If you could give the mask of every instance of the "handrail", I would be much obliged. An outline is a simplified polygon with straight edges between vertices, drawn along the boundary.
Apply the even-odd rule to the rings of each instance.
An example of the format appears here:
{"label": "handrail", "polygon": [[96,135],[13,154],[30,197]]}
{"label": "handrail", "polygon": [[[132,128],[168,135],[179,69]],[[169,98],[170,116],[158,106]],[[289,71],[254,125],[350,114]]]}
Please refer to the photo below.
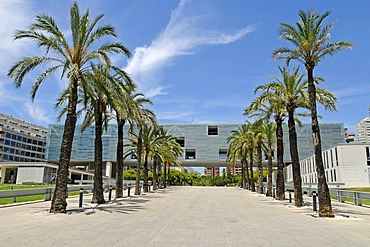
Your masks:
{"label": "handrail", "polygon": [[[9,190],[4,190],[0,191],[0,199],[3,198],[13,198],[25,196],[42,195],[44,195],[45,199],[45,201],[51,200],[51,197],[54,192],[55,188],[36,188],[34,189],[29,189]],[[67,187],[68,192],[79,191],[81,187],[84,190],[88,190],[93,189],[92,185],[71,185]]]}
{"label": "handrail", "polygon": [[[346,190],[335,188],[329,188],[329,192],[331,196],[336,196],[338,201],[341,202],[345,202],[345,198],[351,198],[354,200],[354,204],[360,206],[362,206],[362,200],[370,200],[370,192],[363,192],[350,190]],[[317,187],[306,186],[302,186],[302,192],[307,194],[311,196],[313,192],[319,193]],[[285,190],[288,191],[294,189],[292,184],[287,185],[289,184],[285,185]]]}

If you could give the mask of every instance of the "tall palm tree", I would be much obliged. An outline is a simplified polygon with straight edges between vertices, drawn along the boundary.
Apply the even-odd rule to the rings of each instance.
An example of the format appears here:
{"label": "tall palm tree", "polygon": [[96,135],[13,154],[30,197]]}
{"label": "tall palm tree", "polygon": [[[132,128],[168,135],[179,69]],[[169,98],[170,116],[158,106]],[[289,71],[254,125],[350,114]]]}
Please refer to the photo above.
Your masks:
{"label": "tall palm tree", "polygon": [[123,130],[126,122],[131,122],[135,117],[136,112],[140,109],[136,108],[141,105],[146,103],[151,104],[150,100],[144,97],[144,95],[139,93],[135,93],[136,85],[131,85],[133,86],[128,86],[126,90],[124,90],[120,93],[116,94],[117,99],[112,106],[114,110],[117,123],[117,135],[118,135],[116,159],[117,160],[116,181],[116,198],[120,198],[123,197],[123,155],[124,139]]}
{"label": "tall palm tree", "polygon": [[255,145],[257,165],[258,188],[257,192],[260,194],[263,194],[263,172],[262,161],[263,163],[262,156],[262,149],[265,149],[264,141],[265,137],[265,132],[264,134],[263,129],[264,120],[260,119],[251,124],[251,130],[253,137]]}
{"label": "tall palm tree", "polygon": [[174,137],[170,137],[166,143],[165,145],[166,147],[164,151],[161,155],[163,157],[164,169],[164,185],[165,189],[168,185],[169,187],[170,175],[170,168],[172,165],[176,165],[181,167],[181,164],[178,159],[183,153],[183,149],[181,148],[180,144],[175,141],[177,139]]}
{"label": "tall palm tree", "polygon": [[267,155],[268,160],[268,164],[267,166],[268,170],[267,183],[267,191],[266,195],[270,197],[272,197],[272,155],[273,150],[272,146],[276,141],[276,124],[272,122],[268,121],[265,121],[262,127],[265,135],[266,149],[265,151]]}
{"label": "tall palm tree", "polygon": [[278,31],[280,38],[289,41],[293,44],[293,48],[284,47],[274,51],[272,56],[276,59],[284,59],[288,64],[292,60],[296,60],[300,63],[304,64],[307,72],[308,84],[308,92],[310,105],[312,130],[315,155],[316,168],[318,179],[319,216],[324,217],[334,217],[331,204],[329,189],[327,185],[326,180],[322,157],[322,151],[321,140],[316,103],[316,87],[314,81],[314,68],[328,55],[333,55],[337,52],[345,48],[353,48],[351,43],[341,41],[337,42],[330,42],[330,32],[334,24],[324,25],[323,21],[331,14],[328,11],[321,15],[316,13],[314,9],[310,9],[306,11],[299,11],[300,21],[296,23],[297,27],[284,23],[282,23]]}
{"label": "tall palm tree", "polygon": [[[143,102],[139,101],[141,102],[137,102],[137,111],[135,111],[134,115],[130,124],[130,134],[134,137],[130,140],[135,149],[134,153],[136,154],[137,159],[136,172],[135,195],[140,195],[140,172],[142,163],[143,147],[143,130],[144,126],[149,124],[156,125],[156,119],[155,115],[152,111],[148,109],[143,107]],[[137,134],[134,130],[135,126],[138,130]],[[144,174],[145,176],[145,171]]]}
{"label": "tall palm tree", "polygon": [[303,80],[304,74],[299,74],[299,68],[292,67],[291,74],[287,68],[278,67],[282,77],[280,78],[277,76],[273,76],[273,81],[259,87],[261,90],[265,90],[274,94],[282,99],[282,102],[288,114],[289,143],[291,159],[292,161],[295,206],[300,207],[304,206],[302,190],[302,183],[299,160],[297,137],[295,126],[295,112],[298,107],[307,107],[307,100],[305,92],[307,85],[306,81]]}
{"label": "tall palm tree", "polygon": [[[252,117],[259,117],[268,120],[272,116],[276,124],[276,132],[277,154],[277,169],[276,190],[276,194],[275,199],[280,200],[285,200],[285,184],[283,172],[284,162],[283,160],[284,156],[283,129],[282,126],[284,121],[286,117],[286,112],[283,106],[281,98],[269,92],[262,92],[245,110],[244,116],[245,115]],[[254,92],[256,93],[261,90],[258,86]]]}
{"label": "tall palm tree", "polygon": [[57,25],[53,17],[43,14],[36,16],[36,20],[27,30],[18,30],[14,37],[15,40],[22,39],[30,39],[36,42],[39,47],[45,48],[45,54],[41,56],[26,57],[15,63],[8,72],[8,76],[12,78],[17,88],[21,86],[24,78],[30,71],[41,65],[51,64],[51,66],[45,69],[36,80],[31,90],[31,97],[34,99],[40,85],[54,72],[61,71],[61,77],[67,77],[68,81],[68,110],[66,116],[62,141],[54,194],[50,210],[51,213],[65,213],[67,206],[67,183],[69,164],[74,134],[77,118],[76,110],[78,99],[78,88],[80,83],[84,80],[86,72],[90,70],[90,66],[98,61],[111,65],[109,53],[120,53],[128,56],[130,53],[121,43],[115,42],[108,42],[99,46],[99,41],[104,40],[110,36],[116,37],[115,29],[110,25],[96,26],[104,15],[100,15],[91,21],[89,9],[85,14],[81,15],[77,3],[73,3],[70,8],[70,23],[72,42],[73,43],[69,44],[66,37]]}
{"label": "tall palm tree", "polygon": [[248,135],[247,137],[248,128],[246,124],[241,124],[243,125],[237,127],[237,129],[232,131],[230,136],[227,139],[228,144],[229,142],[229,147],[227,153],[227,161],[233,164],[237,164],[236,163],[239,159],[241,163],[242,173],[242,180],[241,185],[243,189],[246,189],[248,183],[248,190],[249,188],[249,175],[247,163],[247,156],[248,154],[246,146],[247,145],[247,141]]}
{"label": "tall palm tree", "polygon": [[[280,96],[283,102],[282,102],[288,114],[289,144],[293,170],[294,192],[295,206],[299,207],[304,206],[301,184],[302,184],[301,177],[296,129],[295,126],[296,121],[294,116],[306,116],[306,113],[298,113],[295,111],[299,108],[309,108],[309,102],[307,92],[307,80],[304,80],[305,74],[299,74],[299,68],[292,67],[291,72],[286,68],[279,68],[282,77],[273,76],[273,81],[265,85],[261,85],[260,88]],[[318,100],[326,109],[335,110],[336,97],[331,93],[321,88],[317,88],[316,92],[316,96]],[[317,82],[321,82],[324,80],[318,76],[313,79]]]}
{"label": "tall palm tree", "polygon": [[[103,125],[107,125],[110,118],[109,114],[109,110],[112,105],[116,104],[116,101],[120,101],[116,93],[121,92],[120,98],[124,97],[123,93],[126,89],[123,84],[121,78],[127,75],[121,70],[113,66],[110,68],[102,64],[96,66],[92,65],[92,71],[88,76],[86,82],[82,84],[83,95],[80,97],[84,99],[84,109],[86,112],[84,121],[81,127],[83,130],[94,122],[95,131],[94,160],[95,164],[94,173],[94,188],[93,192],[92,203],[96,203],[100,204],[105,203],[103,192],[103,146],[102,141]],[[132,83],[128,77],[124,79],[129,83]]]}

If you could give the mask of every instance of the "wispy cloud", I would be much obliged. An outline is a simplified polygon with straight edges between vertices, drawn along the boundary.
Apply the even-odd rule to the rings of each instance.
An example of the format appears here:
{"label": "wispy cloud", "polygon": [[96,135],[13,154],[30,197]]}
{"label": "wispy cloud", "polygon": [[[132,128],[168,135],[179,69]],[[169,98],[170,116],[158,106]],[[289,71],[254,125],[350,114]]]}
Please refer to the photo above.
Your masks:
{"label": "wispy cloud", "polygon": [[364,94],[367,95],[370,93],[370,85],[367,86],[355,87],[351,87],[339,89],[337,90],[333,90],[333,93],[337,96],[339,103],[339,104],[343,105],[352,104],[363,100],[363,97],[356,97]]}
{"label": "wispy cloud", "polygon": [[216,30],[209,30],[201,26],[206,14],[202,15],[188,14],[192,11],[187,11],[191,6],[190,1],[182,0],[173,12],[169,21],[163,32],[148,46],[142,46],[136,48],[133,55],[125,69],[133,78],[139,86],[139,90],[145,94],[149,92],[152,96],[159,95],[164,93],[164,88],[160,86],[160,71],[165,67],[171,65],[175,57],[186,55],[194,54],[198,47],[210,45],[225,45],[237,41],[250,32],[254,31],[254,27],[249,25],[232,33],[228,33]]}
{"label": "wispy cloud", "polygon": [[37,121],[37,122],[46,123],[51,123],[50,118],[38,104],[34,102],[27,102],[24,104],[25,108],[25,109],[29,117]]}

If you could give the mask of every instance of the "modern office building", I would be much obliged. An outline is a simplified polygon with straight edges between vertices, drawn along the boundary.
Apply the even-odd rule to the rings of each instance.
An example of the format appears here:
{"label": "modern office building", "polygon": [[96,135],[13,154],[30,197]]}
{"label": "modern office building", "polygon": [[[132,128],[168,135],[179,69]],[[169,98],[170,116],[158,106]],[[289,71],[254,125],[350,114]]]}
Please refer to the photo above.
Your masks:
{"label": "modern office building", "polygon": [[[227,138],[231,135],[231,131],[237,129],[238,124],[164,124],[161,126],[169,132],[167,133],[177,137],[178,142],[184,150],[183,154],[179,159],[183,166],[190,167],[221,167],[230,166],[226,161],[226,156],[228,147]],[[72,149],[71,160],[71,164],[80,168],[84,167],[84,171],[92,172],[94,168],[94,126],[86,128],[82,133],[78,126],[76,130]],[[103,138],[103,171],[106,176],[111,177],[115,176],[116,149],[117,137],[117,125],[111,125],[104,131]],[[343,124],[340,123],[320,124],[323,149],[331,148],[337,144],[345,142]],[[47,140],[47,160],[51,162],[59,161],[60,147],[63,131],[63,125],[50,125]],[[310,124],[304,124],[301,126],[297,126],[298,144],[301,159],[314,154]],[[285,145],[284,158],[285,163],[290,163],[289,140],[286,126],[284,126],[284,143]],[[136,162],[135,157],[128,157],[124,163],[128,166],[135,166]],[[123,133],[128,133],[126,128]]]}
{"label": "modern office building", "polygon": [[356,138],[354,137],[356,136],[355,132],[351,132],[347,129],[349,128],[346,128],[344,129],[345,133],[345,139],[346,143],[348,143],[355,142]]}
{"label": "modern office building", "polygon": [[46,147],[46,139],[48,130],[45,128],[4,114],[0,113],[0,161],[31,162],[40,162],[45,161]]}
{"label": "modern office building", "polygon": [[[322,152],[326,179],[329,186],[339,187],[366,187],[370,186],[370,144],[350,143],[348,144],[339,144]],[[310,184],[317,184],[317,178],[315,158],[314,155],[300,161],[300,167],[303,186]],[[284,168],[284,178],[287,183],[293,183],[292,164]]]}

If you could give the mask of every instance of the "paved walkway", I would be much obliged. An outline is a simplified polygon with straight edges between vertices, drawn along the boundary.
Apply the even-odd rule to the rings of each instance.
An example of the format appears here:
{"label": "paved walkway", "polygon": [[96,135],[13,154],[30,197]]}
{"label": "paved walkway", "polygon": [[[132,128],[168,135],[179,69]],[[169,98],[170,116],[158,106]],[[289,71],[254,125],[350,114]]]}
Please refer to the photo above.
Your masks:
{"label": "paved walkway", "polygon": [[48,214],[49,202],[37,203],[19,206],[0,208],[0,246],[143,246],[208,246],[334,246],[370,246],[370,208],[366,208],[333,202],[333,206],[337,217],[333,219],[325,219],[312,217],[312,207],[294,208],[287,201],[281,202],[237,188],[219,187],[172,187],[168,189],[144,195],[121,199],[117,201],[98,206],[87,203],[90,199],[86,198],[82,209],[78,209],[78,198],[69,198],[69,214]]}

